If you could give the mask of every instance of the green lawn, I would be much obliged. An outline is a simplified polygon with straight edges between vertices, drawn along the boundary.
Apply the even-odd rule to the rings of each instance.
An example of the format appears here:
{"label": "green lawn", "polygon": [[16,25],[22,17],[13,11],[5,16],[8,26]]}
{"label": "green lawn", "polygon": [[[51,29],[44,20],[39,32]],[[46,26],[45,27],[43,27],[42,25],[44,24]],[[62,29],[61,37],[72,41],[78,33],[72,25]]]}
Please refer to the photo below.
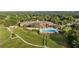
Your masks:
{"label": "green lawn", "polygon": [[[38,45],[44,46],[43,45],[43,39],[46,40],[47,40],[47,47],[54,48],[61,48],[62,47],[63,49],[64,46],[56,42],[56,41],[58,38],[55,40],[56,39],[52,40],[51,38],[46,38],[46,37],[41,35],[34,31],[29,31],[22,28],[15,28],[17,29],[13,29],[13,32],[17,34],[21,37],[26,41],[33,44]],[[0,28],[0,47],[5,48],[40,48],[38,47],[37,47],[26,44],[18,38],[12,39],[10,37],[11,33],[5,28]]]}
{"label": "green lawn", "polygon": [[11,39],[9,38],[11,33],[5,28],[0,28],[0,47],[3,48],[24,48],[26,47],[31,48],[35,46],[33,46],[26,44],[19,39],[18,38],[14,39]]}
{"label": "green lawn", "polygon": [[43,39],[47,40],[47,46],[50,47],[59,48],[60,47],[64,47],[64,46],[59,44],[55,41],[50,39],[51,38],[46,38],[43,36],[38,34],[37,32],[33,31],[34,32],[26,30],[25,30],[21,28],[16,28],[18,29],[14,29],[14,33],[18,34],[18,35],[28,42],[29,42],[33,44],[39,45],[43,45]]}

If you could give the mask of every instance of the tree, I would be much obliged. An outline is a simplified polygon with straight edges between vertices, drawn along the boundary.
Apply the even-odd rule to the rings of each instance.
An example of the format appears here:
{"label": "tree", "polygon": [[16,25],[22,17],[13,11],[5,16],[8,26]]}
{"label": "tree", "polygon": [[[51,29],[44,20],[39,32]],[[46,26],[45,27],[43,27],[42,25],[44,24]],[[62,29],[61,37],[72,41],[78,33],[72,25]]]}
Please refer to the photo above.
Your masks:
{"label": "tree", "polygon": [[71,21],[75,21],[74,17],[72,16],[68,16],[69,20]]}
{"label": "tree", "polygon": [[78,37],[75,30],[71,30],[69,31],[68,31],[66,39],[67,39],[67,44],[68,42],[69,47],[74,48],[78,48],[79,46],[79,42]]}
{"label": "tree", "polygon": [[73,29],[70,27],[64,26],[66,27],[64,27],[61,29],[65,32],[67,32]]}
{"label": "tree", "polygon": [[54,17],[55,24],[56,23],[57,23],[61,22],[60,18],[58,16]]}
{"label": "tree", "polygon": [[4,26],[6,26],[6,27],[15,25],[17,22],[17,20],[12,16],[11,15],[7,16],[4,20]]}
{"label": "tree", "polygon": [[79,24],[73,24],[71,27],[74,29],[79,30]]}

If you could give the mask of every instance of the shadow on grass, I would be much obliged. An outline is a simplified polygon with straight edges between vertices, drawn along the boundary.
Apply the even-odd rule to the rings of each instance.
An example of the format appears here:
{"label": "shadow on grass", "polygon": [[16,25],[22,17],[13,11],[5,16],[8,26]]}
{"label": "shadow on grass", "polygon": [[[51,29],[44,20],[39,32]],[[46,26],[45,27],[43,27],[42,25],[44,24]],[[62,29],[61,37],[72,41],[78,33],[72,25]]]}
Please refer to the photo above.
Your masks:
{"label": "shadow on grass", "polygon": [[65,40],[63,35],[59,34],[54,34],[56,35],[51,34],[50,37],[50,39],[54,41],[58,44],[63,46],[68,47],[66,40]]}

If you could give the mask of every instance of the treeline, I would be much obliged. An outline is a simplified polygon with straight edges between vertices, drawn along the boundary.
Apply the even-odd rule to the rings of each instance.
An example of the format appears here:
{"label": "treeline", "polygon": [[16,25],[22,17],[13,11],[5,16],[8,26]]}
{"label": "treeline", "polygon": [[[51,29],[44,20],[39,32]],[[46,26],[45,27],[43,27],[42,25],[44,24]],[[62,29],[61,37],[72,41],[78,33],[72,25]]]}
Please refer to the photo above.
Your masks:
{"label": "treeline", "polygon": [[2,12],[4,13],[0,13],[0,24],[4,24],[4,26],[16,25],[19,21],[21,22],[33,20],[34,21],[35,20],[46,21],[50,21],[54,23],[65,24],[66,24],[75,20],[76,16],[78,19],[78,15],[73,15],[75,16],[69,15],[65,15],[65,12],[64,15],[58,15],[58,12],[57,14],[54,12],[55,13],[51,12]]}

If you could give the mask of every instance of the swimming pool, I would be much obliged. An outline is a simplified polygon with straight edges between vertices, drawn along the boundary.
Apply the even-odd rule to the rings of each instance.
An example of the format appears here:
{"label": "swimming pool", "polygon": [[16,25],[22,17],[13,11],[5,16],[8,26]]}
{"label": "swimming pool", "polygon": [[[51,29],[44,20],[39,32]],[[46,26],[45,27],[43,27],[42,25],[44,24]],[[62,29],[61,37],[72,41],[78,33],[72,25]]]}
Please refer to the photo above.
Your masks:
{"label": "swimming pool", "polygon": [[53,33],[58,32],[58,30],[54,28],[42,28],[41,30],[40,28],[40,33]]}

